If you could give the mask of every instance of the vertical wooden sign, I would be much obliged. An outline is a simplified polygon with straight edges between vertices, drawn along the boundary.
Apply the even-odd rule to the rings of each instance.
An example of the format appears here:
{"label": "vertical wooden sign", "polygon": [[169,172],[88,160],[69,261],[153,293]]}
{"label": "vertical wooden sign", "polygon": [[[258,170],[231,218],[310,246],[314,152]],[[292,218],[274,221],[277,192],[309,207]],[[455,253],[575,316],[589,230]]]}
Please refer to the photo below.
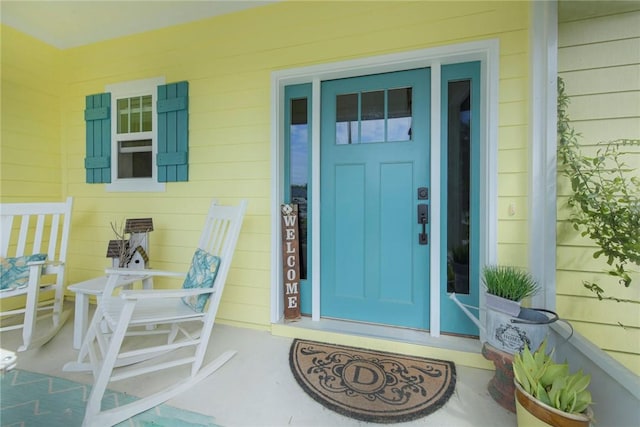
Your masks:
{"label": "vertical wooden sign", "polygon": [[298,204],[282,204],[281,210],[282,247],[283,251],[282,257],[283,261],[284,305],[284,316],[285,320],[297,320],[301,318],[300,307],[300,284],[299,249],[298,214]]}

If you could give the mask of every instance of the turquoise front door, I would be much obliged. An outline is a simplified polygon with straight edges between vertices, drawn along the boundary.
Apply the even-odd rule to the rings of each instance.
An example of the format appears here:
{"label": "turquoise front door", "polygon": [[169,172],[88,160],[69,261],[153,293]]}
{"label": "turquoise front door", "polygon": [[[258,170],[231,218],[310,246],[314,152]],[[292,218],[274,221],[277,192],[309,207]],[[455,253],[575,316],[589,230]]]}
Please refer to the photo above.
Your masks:
{"label": "turquoise front door", "polygon": [[429,116],[430,69],[420,69],[322,82],[321,90],[321,177],[320,181],[321,261],[321,316],[327,317],[422,329],[429,329],[429,193],[430,135]]}

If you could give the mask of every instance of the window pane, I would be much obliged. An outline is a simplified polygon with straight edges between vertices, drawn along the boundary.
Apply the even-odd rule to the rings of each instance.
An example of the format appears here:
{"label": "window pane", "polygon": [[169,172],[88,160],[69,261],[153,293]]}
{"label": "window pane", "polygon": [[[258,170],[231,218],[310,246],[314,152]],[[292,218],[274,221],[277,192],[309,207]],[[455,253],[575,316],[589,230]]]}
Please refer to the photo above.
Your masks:
{"label": "window pane", "polygon": [[407,88],[393,89],[388,91],[388,112],[387,135],[387,141],[404,141],[411,140],[412,97],[412,88]]}
{"label": "window pane", "polygon": [[309,174],[308,167],[308,150],[309,130],[307,120],[307,98],[291,100],[291,123],[289,131],[290,150],[289,154],[290,164],[289,166],[290,180],[291,203],[298,203],[298,210],[300,269],[300,278],[304,281],[307,277],[307,211],[308,189],[308,178]]}
{"label": "window pane", "polygon": [[118,119],[117,128],[117,134],[129,133],[129,99],[117,99],[117,121]]}
{"label": "window pane", "polygon": [[361,131],[361,142],[365,143],[372,142],[381,142],[385,141],[385,128],[384,91],[375,91],[371,92],[364,92],[361,94],[362,98]]}
{"label": "window pane", "polygon": [[130,99],[131,110],[130,119],[130,132],[141,132],[141,97],[135,97]]}
{"label": "window pane", "polygon": [[450,82],[448,86],[448,121],[447,125],[448,139],[448,203],[447,208],[448,224],[447,237],[451,260],[449,272],[448,291],[463,294],[469,294],[469,252],[470,173],[470,94],[471,86],[469,80]]}
{"label": "window pane", "polygon": [[336,144],[349,144],[358,143],[358,94],[343,94],[336,97]]}
{"label": "window pane", "polygon": [[137,140],[135,141],[123,141],[119,142],[118,157],[118,178],[148,178],[152,177],[152,149],[151,140]]}
{"label": "window pane", "polygon": [[150,94],[145,96],[126,98],[117,100],[118,134],[145,132],[152,131],[152,98]]}
{"label": "window pane", "polygon": [[142,131],[146,132],[148,131],[152,131],[152,95],[142,96]]}

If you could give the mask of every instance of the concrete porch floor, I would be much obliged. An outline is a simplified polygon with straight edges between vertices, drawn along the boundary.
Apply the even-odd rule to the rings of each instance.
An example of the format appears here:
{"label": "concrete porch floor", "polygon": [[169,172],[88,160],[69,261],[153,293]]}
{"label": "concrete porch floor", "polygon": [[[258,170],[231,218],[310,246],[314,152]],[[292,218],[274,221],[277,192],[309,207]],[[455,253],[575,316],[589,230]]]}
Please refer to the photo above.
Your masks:
{"label": "concrete porch floor", "polygon": [[[295,381],[289,369],[289,350],[292,340],[288,338],[273,336],[268,332],[216,324],[207,356],[208,361],[227,350],[236,350],[237,354],[219,370],[189,391],[165,403],[173,406],[213,416],[217,424],[225,427],[246,426],[355,426],[378,425],[348,418],[323,407],[306,394]],[[395,424],[399,426],[490,426],[495,427],[516,425],[515,415],[499,406],[488,393],[487,385],[494,372],[456,365],[457,376],[456,390],[445,406],[430,415],[411,422]],[[72,347],[73,320],[71,317],[56,337],[43,347],[19,353],[17,368],[64,378],[83,383],[91,384],[93,379],[90,374],[62,372],[62,366],[67,362],[75,359],[77,352]],[[171,370],[127,380],[108,385],[110,389],[129,393],[136,396],[144,396],[152,393],[171,380]],[[20,343],[20,331],[10,331],[2,334],[0,344],[2,348],[15,351]],[[186,373],[177,368],[173,377],[182,377]]]}

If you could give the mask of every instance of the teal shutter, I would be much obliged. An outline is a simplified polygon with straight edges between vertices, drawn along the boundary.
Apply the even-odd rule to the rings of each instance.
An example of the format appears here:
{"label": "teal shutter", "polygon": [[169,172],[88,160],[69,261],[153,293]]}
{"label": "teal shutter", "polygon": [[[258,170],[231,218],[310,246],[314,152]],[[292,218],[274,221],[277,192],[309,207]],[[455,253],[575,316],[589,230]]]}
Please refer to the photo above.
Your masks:
{"label": "teal shutter", "polygon": [[110,92],[86,96],[85,120],[86,124],[86,155],[85,159],[86,179],[86,183],[111,183],[111,124],[110,120],[111,100]]}
{"label": "teal shutter", "polygon": [[158,86],[157,108],[158,152],[156,161],[158,169],[158,182],[167,182],[188,181],[188,83],[187,81]]}

